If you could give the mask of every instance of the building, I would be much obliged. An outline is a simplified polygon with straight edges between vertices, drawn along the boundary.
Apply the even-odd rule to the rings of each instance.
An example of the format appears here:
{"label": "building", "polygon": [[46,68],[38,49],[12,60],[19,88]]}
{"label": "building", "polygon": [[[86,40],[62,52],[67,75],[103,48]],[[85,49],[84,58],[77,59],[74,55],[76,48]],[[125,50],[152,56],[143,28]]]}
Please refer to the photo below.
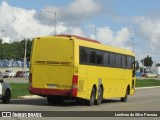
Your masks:
{"label": "building", "polygon": [[152,68],[151,66],[151,71],[157,74],[158,75],[160,75],[160,66],[153,66]]}

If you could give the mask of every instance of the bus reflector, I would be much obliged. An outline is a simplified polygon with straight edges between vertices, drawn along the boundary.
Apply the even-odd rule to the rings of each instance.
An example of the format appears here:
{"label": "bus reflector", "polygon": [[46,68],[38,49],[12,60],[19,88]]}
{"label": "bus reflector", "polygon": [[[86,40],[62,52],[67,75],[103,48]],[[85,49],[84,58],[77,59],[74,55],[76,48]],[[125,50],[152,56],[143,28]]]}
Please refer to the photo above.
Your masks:
{"label": "bus reflector", "polygon": [[78,83],[78,75],[73,75],[72,86],[73,86],[77,87]]}
{"label": "bus reflector", "polygon": [[72,96],[76,97],[77,96],[77,92],[78,88],[77,90],[78,80],[78,75],[73,75],[72,82],[72,94],[71,92]]}

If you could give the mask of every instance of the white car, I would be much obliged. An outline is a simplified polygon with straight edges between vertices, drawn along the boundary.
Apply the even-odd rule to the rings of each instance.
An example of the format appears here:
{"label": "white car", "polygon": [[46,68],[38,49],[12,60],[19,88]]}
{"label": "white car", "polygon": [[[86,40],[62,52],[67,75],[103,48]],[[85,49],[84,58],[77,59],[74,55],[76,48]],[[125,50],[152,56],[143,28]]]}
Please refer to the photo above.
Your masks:
{"label": "white car", "polygon": [[0,74],[0,100],[2,100],[2,103],[6,104],[10,103],[11,95],[11,89],[9,84],[4,82],[3,79],[3,75],[1,71]]}
{"label": "white car", "polygon": [[142,77],[154,78],[159,76],[153,72],[146,72],[142,74]]}
{"label": "white car", "polygon": [[6,70],[3,75],[4,78],[6,78],[10,77],[11,78],[15,76],[15,72],[14,72],[11,70]]}

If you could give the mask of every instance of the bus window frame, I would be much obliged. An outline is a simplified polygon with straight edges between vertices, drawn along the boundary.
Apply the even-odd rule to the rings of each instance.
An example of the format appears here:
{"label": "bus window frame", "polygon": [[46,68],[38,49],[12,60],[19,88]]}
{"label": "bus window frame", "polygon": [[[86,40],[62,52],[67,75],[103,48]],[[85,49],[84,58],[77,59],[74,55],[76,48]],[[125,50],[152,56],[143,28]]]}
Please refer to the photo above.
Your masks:
{"label": "bus window frame", "polygon": [[[79,46],[79,64],[84,65],[96,66],[105,67],[115,68],[124,69],[129,69],[133,70],[133,67],[128,68],[127,65],[127,57],[131,57],[131,59],[135,59],[135,57],[130,55],[122,54],[114,52],[102,50],[92,48],[83,46]],[[80,55],[81,57],[80,52],[81,54],[80,49],[81,47],[87,50],[88,56],[88,62],[82,62],[81,63],[80,58],[81,60]],[[97,64],[96,57],[96,51],[98,51],[102,52],[103,58],[103,64]],[[89,59],[90,59],[89,55],[90,51],[94,51],[95,52],[95,56],[94,60],[95,58],[95,63],[90,63]],[[116,63],[116,56],[119,55],[121,56],[121,66],[118,66]],[[111,65],[110,58],[111,54],[115,54],[115,64],[113,65]],[[107,58],[108,64],[105,64],[105,60],[104,57],[105,59],[104,55],[107,54],[108,54],[108,60]],[[125,65],[124,67],[122,61],[123,63],[123,56],[125,59],[124,63],[125,61]]]}

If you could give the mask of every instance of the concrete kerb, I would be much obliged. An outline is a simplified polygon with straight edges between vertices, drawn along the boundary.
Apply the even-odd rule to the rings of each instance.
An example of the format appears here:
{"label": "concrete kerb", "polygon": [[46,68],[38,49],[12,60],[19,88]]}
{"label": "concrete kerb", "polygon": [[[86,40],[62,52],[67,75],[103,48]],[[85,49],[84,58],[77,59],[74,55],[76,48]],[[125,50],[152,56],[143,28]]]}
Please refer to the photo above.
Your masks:
{"label": "concrete kerb", "polygon": [[160,86],[153,86],[149,87],[139,87],[134,89],[147,89],[156,88],[160,88]]}
{"label": "concrete kerb", "polygon": [[[21,99],[34,99],[43,98],[43,97],[36,95],[28,95],[24,96],[19,96],[16,98]],[[160,88],[160,86],[152,86],[150,87],[141,87],[135,88],[136,90],[141,89],[147,89],[156,88]]]}
{"label": "concrete kerb", "polygon": [[34,99],[43,98],[43,97],[36,95],[27,95],[25,96],[17,96],[18,99]]}

